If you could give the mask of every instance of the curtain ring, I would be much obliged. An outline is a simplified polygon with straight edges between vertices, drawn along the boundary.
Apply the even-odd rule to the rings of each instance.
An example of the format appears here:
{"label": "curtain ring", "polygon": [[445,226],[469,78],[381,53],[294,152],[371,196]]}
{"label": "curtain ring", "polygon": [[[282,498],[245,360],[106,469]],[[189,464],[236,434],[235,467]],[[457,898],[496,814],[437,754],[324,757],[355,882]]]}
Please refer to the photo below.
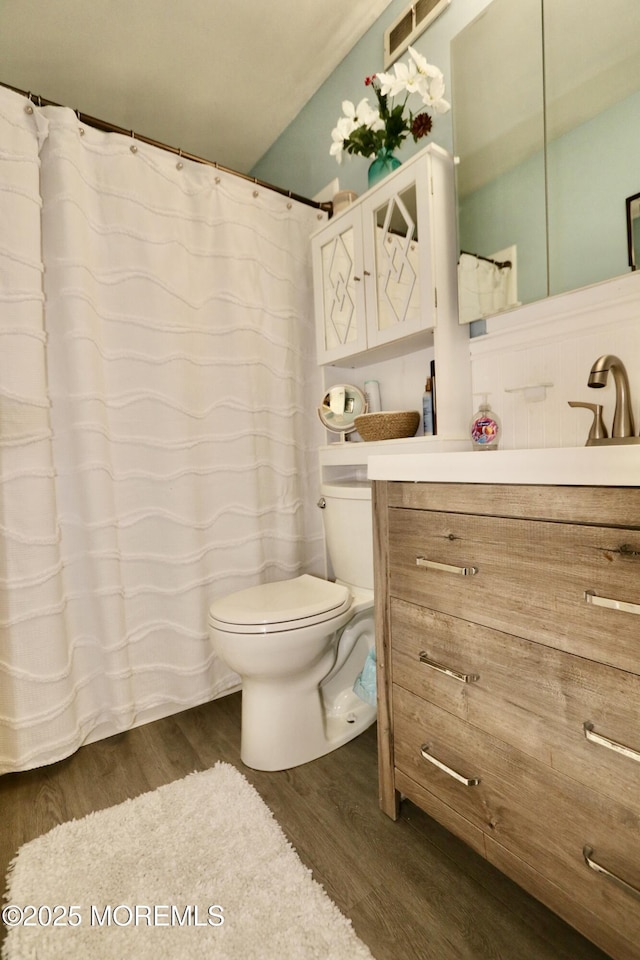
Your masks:
{"label": "curtain ring", "polygon": [[33,106],[31,100],[31,92],[28,92],[27,97],[29,101],[29,102],[24,108],[25,113],[29,114],[30,115],[34,113]]}
{"label": "curtain ring", "polygon": [[[133,142],[130,146],[130,150],[133,154],[137,153],[138,149],[137,145]],[[133,130],[130,131],[131,137],[134,141],[135,139],[135,134]]]}
{"label": "curtain ring", "polygon": [[[183,164],[182,160],[180,159],[176,164],[176,169],[178,170],[182,170],[184,165]],[[179,149],[179,157],[182,158],[182,151],[183,150]]]}

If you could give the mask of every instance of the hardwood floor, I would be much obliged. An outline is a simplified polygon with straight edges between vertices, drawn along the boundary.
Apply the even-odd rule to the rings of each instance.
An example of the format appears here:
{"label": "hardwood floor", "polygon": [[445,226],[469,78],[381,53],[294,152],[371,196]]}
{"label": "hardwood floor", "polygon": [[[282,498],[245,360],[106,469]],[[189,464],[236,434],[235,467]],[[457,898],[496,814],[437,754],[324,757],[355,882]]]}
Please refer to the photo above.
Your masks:
{"label": "hardwood floor", "polygon": [[243,768],[239,758],[240,726],[240,694],[235,694],[83,748],[66,760],[38,770],[0,777],[0,874],[5,877],[9,862],[22,844],[63,822],[118,803],[223,760],[235,764],[264,798],[301,858],[341,910],[352,919],[355,930],[377,960],[606,960],[606,956],[409,802],[403,802],[401,818],[394,824],[378,808],[375,727],[325,758],[285,772],[265,773]]}

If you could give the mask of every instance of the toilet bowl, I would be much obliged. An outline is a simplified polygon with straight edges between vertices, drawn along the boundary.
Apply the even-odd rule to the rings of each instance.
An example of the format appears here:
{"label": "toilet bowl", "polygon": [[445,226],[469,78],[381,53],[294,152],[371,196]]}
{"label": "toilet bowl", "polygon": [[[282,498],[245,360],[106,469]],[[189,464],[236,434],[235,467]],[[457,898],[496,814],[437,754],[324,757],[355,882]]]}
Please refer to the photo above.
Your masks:
{"label": "toilet bowl", "polygon": [[354,685],[375,642],[373,606],[373,572],[370,488],[365,482],[346,484],[324,484],[320,504],[323,508],[327,546],[335,571],[350,572],[358,583],[336,578],[335,582],[305,574],[294,579],[259,585],[232,594],[212,603],[209,614],[210,635],[215,652],[242,679],[241,761],[254,769],[275,771],[290,768],[323,756],[357,736],[374,722],[377,710],[354,693]]}

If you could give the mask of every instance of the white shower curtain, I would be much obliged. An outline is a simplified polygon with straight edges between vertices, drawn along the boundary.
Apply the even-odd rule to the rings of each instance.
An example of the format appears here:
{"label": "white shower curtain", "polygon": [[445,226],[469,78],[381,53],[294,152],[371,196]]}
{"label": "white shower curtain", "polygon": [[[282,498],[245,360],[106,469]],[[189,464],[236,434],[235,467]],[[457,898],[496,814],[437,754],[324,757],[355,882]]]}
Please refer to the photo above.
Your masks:
{"label": "white shower curtain", "polygon": [[509,303],[509,289],[511,277],[511,264],[507,265],[499,264],[489,259],[466,253],[461,253],[458,265],[458,303],[460,323],[468,323],[495,314],[514,305]]}
{"label": "white shower curtain", "polygon": [[313,410],[321,388],[314,362],[308,234],[318,225],[318,211],[242,180],[125,137],[82,127],[72,110],[35,106],[11,91],[0,90],[0,507],[1,523],[0,772],[33,767],[65,757],[80,745],[213,698],[236,686],[238,678],[215,657],[207,637],[207,610],[215,596],[250,585],[323,569],[321,527],[312,505],[317,500],[315,450],[321,436]]}

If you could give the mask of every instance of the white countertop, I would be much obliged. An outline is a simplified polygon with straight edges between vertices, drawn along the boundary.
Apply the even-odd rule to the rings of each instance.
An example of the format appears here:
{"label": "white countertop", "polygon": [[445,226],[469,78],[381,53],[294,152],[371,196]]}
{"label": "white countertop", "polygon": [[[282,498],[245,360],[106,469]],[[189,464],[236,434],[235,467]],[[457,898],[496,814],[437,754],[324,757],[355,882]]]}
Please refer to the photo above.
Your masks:
{"label": "white countertop", "polygon": [[640,486],[640,444],[598,446],[596,447],[553,448],[521,450],[473,451],[438,453],[408,453],[371,456],[368,460],[368,478],[376,480],[427,482],[447,482],[609,486]]}

